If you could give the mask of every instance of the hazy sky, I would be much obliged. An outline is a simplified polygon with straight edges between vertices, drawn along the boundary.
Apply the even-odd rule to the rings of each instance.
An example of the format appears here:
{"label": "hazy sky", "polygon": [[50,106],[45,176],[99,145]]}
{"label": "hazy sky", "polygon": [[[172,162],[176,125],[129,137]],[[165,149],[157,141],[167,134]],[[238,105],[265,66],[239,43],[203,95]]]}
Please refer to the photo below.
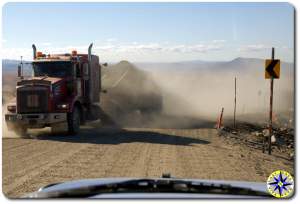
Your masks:
{"label": "hazy sky", "polygon": [[294,60],[294,9],[291,4],[283,3],[6,3],[2,9],[2,58],[18,59],[22,54],[27,60],[32,58],[31,44],[35,43],[39,50],[47,53],[62,52],[71,52],[75,47],[78,51],[86,52],[89,43],[94,42],[94,53],[99,55],[103,62],[116,62],[122,60],[127,60],[135,62],[147,61],[156,62],[193,60],[231,60],[237,57],[269,58],[271,54],[270,47],[276,47],[275,57],[291,62]]}

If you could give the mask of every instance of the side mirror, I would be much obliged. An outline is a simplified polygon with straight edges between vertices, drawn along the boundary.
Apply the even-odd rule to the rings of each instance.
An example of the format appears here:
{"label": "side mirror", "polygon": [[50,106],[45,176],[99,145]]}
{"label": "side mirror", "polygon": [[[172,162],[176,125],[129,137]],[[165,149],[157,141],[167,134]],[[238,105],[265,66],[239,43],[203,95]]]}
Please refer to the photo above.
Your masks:
{"label": "side mirror", "polygon": [[22,78],[22,70],[21,65],[18,65],[18,77],[21,78]]}
{"label": "side mirror", "polygon": [[102,65],[106,67],[108,66],[108,63],[103,63]]}

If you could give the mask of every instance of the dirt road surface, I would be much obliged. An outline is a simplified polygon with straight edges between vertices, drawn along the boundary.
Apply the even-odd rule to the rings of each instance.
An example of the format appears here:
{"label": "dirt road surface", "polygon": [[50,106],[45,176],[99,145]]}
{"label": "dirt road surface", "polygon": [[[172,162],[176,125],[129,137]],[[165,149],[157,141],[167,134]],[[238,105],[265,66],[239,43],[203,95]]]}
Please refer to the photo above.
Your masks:
{"label": "dirt road surface", "polygon": [[103,129],[95,129],[91,127],[86,127],[76,136],[58,136],[50,135],[45,132],[31,134],[31,138],[24,139],[20,138],[3,138],[3,166],[3,193],[10,198],[19,197],[27,193],[35,191],[40,187],[52,183],[87,178],[116,177],[160,177],[164,173],[171,173],[171,177],[186,178],[237,180],[265,182],[270,173],[278,169],[293,171],[293,163],[283,158],[278,158],[272,155],[262,154],[260,150],[255,150],[239,145],[229,143],[218,136],[216,130],[207,128],[197,129]]}

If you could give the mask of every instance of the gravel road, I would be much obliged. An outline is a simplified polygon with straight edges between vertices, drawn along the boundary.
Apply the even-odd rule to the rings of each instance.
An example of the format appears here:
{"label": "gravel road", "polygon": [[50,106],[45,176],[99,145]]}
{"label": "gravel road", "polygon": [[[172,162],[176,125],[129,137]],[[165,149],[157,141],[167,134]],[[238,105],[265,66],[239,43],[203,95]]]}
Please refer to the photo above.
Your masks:
{"label": "gravel road", "polygon": [[110,177],[159,177],[164,173],[171,173],[171,177],[189,178],[235,180],[256,181],[265,182],[270,173],[279,168],[293,173],[293,163],[283,158],[278,158],[272,155],[263,154],[258,150],[250,149],[244,146],[229,143],[217,135],[216,130],[207,128],[195,129],[132,129],[111,129],[107,128],[97,129],[90,127],[84,127],[78,136],[59,136],[49,135],[45,132],[31,133],[31,138],[12,138],[6,137],[2,139],[3,177],[3,192],[7,197],[14,198],[36,190],[40,187],[52,183],[76,179]]}

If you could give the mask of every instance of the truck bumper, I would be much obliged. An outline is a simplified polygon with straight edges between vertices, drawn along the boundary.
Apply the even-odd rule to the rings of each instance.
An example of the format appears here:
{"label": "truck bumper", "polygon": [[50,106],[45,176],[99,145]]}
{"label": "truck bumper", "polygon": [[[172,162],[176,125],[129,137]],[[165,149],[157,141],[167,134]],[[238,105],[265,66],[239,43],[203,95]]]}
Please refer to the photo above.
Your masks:
{"label": "truck bumper", "polygon": [[67,113],[57,113],[37,114],[25,114],[7,113],[9,114],[5,114],[5,120],[8,126],[8,128],[11,126],[25,126],[29,128],[42,128],[50,125],[56,123],[66,122],[67,120]]}

